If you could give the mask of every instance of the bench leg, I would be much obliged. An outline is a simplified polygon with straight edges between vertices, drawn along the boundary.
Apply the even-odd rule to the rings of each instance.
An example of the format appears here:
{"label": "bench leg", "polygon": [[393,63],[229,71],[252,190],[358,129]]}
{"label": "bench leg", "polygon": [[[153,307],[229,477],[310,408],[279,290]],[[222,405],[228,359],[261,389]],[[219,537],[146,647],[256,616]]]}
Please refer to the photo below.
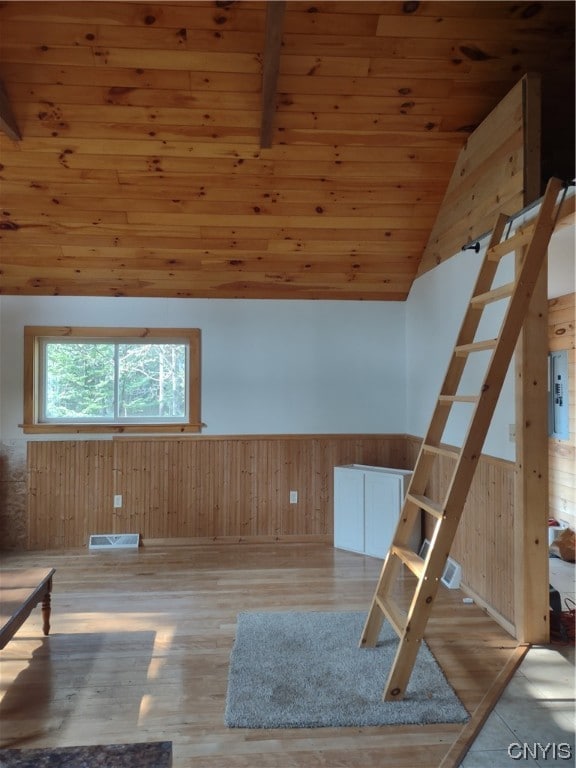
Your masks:
{"label": "bench leg", "polygon": [[50,592],[47,592],[42,602],[42,606],[43,628],[43,632],[46,637],[49,634],[50,628],[51,602],[51,596]]}

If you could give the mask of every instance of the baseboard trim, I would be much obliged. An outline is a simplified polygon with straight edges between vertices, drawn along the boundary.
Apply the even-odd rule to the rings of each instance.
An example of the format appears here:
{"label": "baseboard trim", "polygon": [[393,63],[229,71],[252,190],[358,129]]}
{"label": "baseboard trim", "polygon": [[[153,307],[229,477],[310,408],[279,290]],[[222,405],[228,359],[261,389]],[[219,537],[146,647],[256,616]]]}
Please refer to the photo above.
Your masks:
{"label": "baseboard trim", "polygon": [[485,600],[476,592],[465,583],[461,582],[460,587],[461,591],[474,600],[477,605],[484,610],[507,632],[513,637],[517,639],[516,629],[515,625],[496,610],[489,605],[489,603]]}
{"label": "baseboard trim", "polygon": [[142,539],[141,547],[152,546],[187,546],[216,544],[227,545],[241,544],[245,545],[258,544],[325,544],[331,546],[333,545],[333,535],[311,535],[257,536],[225,536],[201,537]]}

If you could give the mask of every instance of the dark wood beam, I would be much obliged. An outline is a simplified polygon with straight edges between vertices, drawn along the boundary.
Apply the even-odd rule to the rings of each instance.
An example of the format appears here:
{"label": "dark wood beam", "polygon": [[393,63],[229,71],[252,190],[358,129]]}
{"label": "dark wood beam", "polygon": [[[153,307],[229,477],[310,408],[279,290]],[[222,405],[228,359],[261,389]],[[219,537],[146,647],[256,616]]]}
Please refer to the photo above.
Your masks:
{"label": "dark wood beam", "polygon": [[262,110],[260,144],[262,148],[269,148],[272,142],[273,120],[276,109],[276,94],[281,48],[283,18],[285,10],[285,0],[268,0],[267,4],[264,49],[262,88]]}
{"label": "dark wood beam", "polygon": [[0,81],[0,129],[13,140],[21,140],[22,136],[19,129],[12,111],[4,85],[2,81]]}

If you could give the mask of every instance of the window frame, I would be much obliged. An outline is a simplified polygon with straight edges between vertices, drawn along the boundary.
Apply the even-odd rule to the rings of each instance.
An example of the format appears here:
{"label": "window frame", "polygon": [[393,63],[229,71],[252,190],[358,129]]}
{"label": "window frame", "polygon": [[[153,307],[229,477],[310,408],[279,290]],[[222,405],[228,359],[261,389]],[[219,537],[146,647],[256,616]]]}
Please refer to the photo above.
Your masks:
{"label": "window frame", "polygon": [[[200,413],[200,329],[192,328],[75,327],[37,326],[24,326],[24,374],[23,391],[24,395],[23,412],[24,422],[21,426],[25,434],[92,433],[199,433],[203,426]],[[40,341],[60,337],[82,339],[99,339],[116,343],[119,339],[137,342],[147,339],[186,343],[188,347],[189,365],[188,396],[188,422],[183,422],[125,423],[39,422],[39,399],[42,389],[40,385]]]}

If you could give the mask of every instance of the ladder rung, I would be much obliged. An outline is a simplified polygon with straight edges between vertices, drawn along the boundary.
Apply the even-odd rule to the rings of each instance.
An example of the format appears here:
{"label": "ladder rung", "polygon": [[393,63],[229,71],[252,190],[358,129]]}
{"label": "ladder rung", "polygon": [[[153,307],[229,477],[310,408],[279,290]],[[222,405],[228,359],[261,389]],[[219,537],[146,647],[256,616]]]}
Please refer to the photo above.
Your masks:
{"label": "ladder rung", "polygon": [[470,303],[474,306],[484,306],[489,303],[507,298],[511,296],[515,287],[515,282],[509,282],[489,291],[477,295],[472,297]]}
{"label": "ladder rung", "polygon": [[458,458],[460,454],[460,450],[451,448],[430,445],[424,444],[421,449],[426,453],[439,455],[454,459]]}
{"label": "ladder rung", "polygon": [[406,615],[402,613],[398,605],[389,598],[388,599],[376,595],[375,600],[380,609],[391,625],[399,638],[402,636],[406,625]]}
{"label": "ladder rung", "polygon": [[505,255],[528,243],[532,239],[534,228],[533,224],[519,229],[514,235],[497,244],[488,250],[486,256],[487,260],[492,261],[498,261]]}
{"label": "ladder rung", "polygon": [[410,549],[402,546],[392,545],[392,553],[400,559],[419,580],[424,572],[425,561],[416,553]]}
{"label": "ladder rung", "polygon": [[471,353],[494,349],[497,344],[497,339],[491,339],[467,344],[457,345],[454,351],[456,356],[465,356]]}
{"label": "ladder rung", "polygon": [[440,503],[434,501],[423,495],[409,493],[406,498],[438,519],[442,519],[444,515],[444,510],[440,504]]}
{"label": "ladder rung", "polygon": [[457,402],[466,403],[475,403],[479,401],[479,396],[475,395],[440,395],[438,399],[439,404],[449,404]]}

